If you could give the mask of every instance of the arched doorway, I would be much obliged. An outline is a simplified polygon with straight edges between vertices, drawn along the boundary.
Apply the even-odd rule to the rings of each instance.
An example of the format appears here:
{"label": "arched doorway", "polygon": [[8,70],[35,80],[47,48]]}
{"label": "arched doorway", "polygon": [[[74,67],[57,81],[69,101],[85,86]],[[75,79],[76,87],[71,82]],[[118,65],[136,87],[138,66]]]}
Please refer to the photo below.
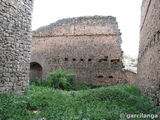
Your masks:
{"label": "arched doorway", "polygon": [[40,64],[35,62],[31,62],[33,63],[30,63],[30,81],[33,81],[37,78],[41,79],[42,77],[42,68]]}

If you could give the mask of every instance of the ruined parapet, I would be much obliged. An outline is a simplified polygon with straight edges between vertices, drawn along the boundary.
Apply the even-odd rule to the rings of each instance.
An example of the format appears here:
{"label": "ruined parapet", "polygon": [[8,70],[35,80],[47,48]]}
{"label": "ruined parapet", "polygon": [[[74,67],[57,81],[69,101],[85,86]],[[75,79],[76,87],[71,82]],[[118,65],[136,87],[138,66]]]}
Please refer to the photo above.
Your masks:
{"label": "ruined parapet", "polygon": [[0,0],[0,93],[9,90],[13,90],[17,92],[17,93],[21,92],[28,86],[29,82],[29,68],[31,40],[32,39],[31,30],[31,16],[33,0]]}
{"label": "ruined parapet", "polygon": [[47,26],[41,28],[36,31],[32,32],[34,33],[33,36],[36,37],[50,37],[59,36],[63,36],[68,35],[66,36],[75,35],[120,35],[120,31],[119,31],[117,22],[115,17],[107,16],[109,17],[101,16],[94,16],[92,17],[88,16],[84,16],[86,17],[71,18],[59,20],[56,22]]}
{"label": "ruined parapet", "polygon": [[[33,32],[32,48],[31,52],[32,56],[31,63],[37,64],[37,73],[35,67],[31,66],[31,78],[37,74],[38,76],[42,75],[42,78],[45,78],[48,73],[57,69],[60,68],[67,70],[73,70],[76,74],[76,81],[83,82],[89,84],[91,83],[99,85],[114,85],[118,83],[124,83],[127,81],[123,81],[123,75],[122,70],[123,66],[122,61],[121,38],[121,34],[115,17],[107,16],[108,17],[102,16],[86,16],[84,17],[72,18],[60,20],[54,23],[47,26],[41,28]],[[38,70],[41,66],[42,67],[41,71]]]}
{"label": "ruined parapet", "polygon": [[159,104],[159,98],[157,92],[159,91],[160,87],[160,44],[160,22],[159,18],[160,12],[160,1],[158,0],[144,0],[142,4],[141,11],[141,19],[140,38],[139,54],[138,59],[138,71],[137,69],[138,75],[138,79],[136,82],[136,84],[140,87],[143,92],[147,94],[152,101],[157,101],[156,104]]}

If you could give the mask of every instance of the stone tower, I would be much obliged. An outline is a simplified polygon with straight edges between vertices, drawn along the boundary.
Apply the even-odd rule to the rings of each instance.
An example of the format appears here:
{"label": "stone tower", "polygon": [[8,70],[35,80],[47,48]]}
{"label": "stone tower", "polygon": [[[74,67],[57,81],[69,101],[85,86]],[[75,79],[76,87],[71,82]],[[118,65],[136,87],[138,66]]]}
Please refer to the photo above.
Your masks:
{"label": "stone tower", "polygon": [[29,82],[29,69],[30,53],[31,41],[32,37],[31,32],[31,16],[33,0],[0,0],[0,92],[3,92],[9,90],[13,90],[17,92],[17,93],[21,92],[28,86]]}

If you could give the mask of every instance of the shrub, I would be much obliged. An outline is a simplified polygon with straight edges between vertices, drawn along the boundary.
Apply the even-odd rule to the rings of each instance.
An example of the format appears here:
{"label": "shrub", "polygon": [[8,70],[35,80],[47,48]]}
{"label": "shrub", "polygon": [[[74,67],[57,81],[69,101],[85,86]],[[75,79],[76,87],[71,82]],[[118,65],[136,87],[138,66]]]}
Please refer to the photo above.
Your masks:
{"label": "shrub", "polygon": [[51,86],[52,85],[54,88],[63,89],[69,89],[71,85],[72,84],[75,77],[75,75],[73,73],[69,74],[68,75],[65,71],[64,73],[61,69],[59,69],[55,71],[50,73],[47,77],[48,84],[49,82]]}

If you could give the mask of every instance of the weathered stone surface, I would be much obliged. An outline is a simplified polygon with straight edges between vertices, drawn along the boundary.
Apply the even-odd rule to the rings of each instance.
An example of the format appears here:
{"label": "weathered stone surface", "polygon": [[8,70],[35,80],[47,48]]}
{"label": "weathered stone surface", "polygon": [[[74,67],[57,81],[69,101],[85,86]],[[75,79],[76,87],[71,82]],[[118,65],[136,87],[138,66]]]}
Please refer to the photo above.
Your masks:
{"label": "weathered stone surface", "polygon": [[[57,69],[60,68],[67,70],[73,70],[76,74],[76,81],[83,82],[89,84],[91,83],[99,85],[114,85],[118,83],[124,83],[128,82],[124,78],[125,72],[122,70],[123,66],[122,61],[121,40],[121,34],[115,17],[107,16],[109,17],[99,16],[91,16],[89,17],[82,17],[66,19],[60,20],[48,26],[43,27],[33,32],[33,36],[31,54],[32,55],[31,59],[31,63],[35,62],[39,64],[42,68],[42,77],[45,78],[48,73]],[[36,70],[31,70],[34,71]]]}
{"label": "weathered stone surface", "polygon": [[0,0],[0,92],[3,92],[9,90],[13,90],[17,92],[21,92],[28,86],[29,82],[29,66],[30,56],[31,34],[31,16],[33,0]]}
{"label": "weathered stone surface", "polygon": [[155,104],[159,105],[160,103],[160,95],[159,97],[160,89],[160,45],[160,4],[160,0],[143,0],[142,6],[141,9],[141,19],[140,38],[139,54],[138,59],[138,79],[136,82],[136,83],[142,90],[146,95],[148,95],[151,100],[155,102]]}
{"label": "weathered stone surface", "polygon": [[137,74],[134,72],[126,69],[125,71],[124,69],[124,77],[128,82],[129,85],[133,85],[137,80]]}

